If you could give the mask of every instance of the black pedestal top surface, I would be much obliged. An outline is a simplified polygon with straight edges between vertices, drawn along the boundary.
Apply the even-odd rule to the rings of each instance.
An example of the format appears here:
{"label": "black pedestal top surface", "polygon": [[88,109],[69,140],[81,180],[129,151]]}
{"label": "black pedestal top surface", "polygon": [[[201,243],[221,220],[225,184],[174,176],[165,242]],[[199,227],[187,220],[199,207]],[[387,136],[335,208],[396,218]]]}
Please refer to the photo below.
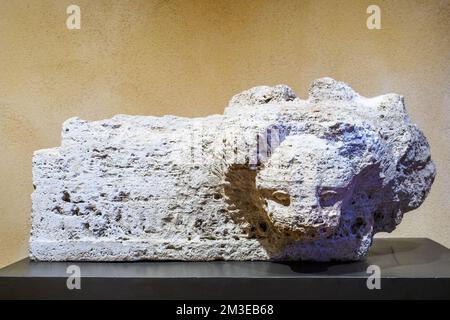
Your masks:
{"label": "black pedestal top surface", "polygon": [[[396,299],[450,299],[450,250],[432,240],[421,238],[386,238],[375,240],[368,257],[364,261],[323,263],[311,262],[262,262],[258,261],[238,262],[234,261],[190,262],[37,262],[24,259],[0,270],[0,299],[209,299]],[[69,276],[66,269],[71,265],[79,266],[81,274],[80,282],[81,289],[68,290],[66,282]],[[373,274],[372,264],[380,268],[380,289],[368,289],[367,278]]]}

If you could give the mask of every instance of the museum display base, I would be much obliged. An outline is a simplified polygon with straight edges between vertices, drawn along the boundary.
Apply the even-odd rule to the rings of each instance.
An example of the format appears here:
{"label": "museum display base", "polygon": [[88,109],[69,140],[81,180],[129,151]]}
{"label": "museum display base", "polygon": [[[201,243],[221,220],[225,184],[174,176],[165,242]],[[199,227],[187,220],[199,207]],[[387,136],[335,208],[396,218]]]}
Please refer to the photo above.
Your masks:
{"label": "museum display base", "polygon": [[[200,262],[34,262],[24,259],[0,270],[0,299],[208,299],[450,299],[450,250],[432,240],[421,238],[391,238],[389,239],[376,239],[366,261],[339,263],[287,262],[234,262],[230,261]],[[68,290],[66,283],[70,274],[66,273],[67,267],[74,264],[80,267],[81,275],[81,290]],[[381,289],[368,290],[367,279],[373,272],[367,272],[369,265],[378,265],[381,271]]]}

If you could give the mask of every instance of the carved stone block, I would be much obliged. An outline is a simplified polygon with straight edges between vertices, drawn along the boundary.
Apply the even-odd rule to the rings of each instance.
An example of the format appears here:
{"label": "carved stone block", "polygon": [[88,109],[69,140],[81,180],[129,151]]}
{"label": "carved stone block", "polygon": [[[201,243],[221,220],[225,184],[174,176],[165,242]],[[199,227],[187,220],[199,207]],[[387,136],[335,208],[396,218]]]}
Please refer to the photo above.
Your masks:
{"label": "carved stone block", "polygon": [[68,119],[63,126],[61,147],[36,151],[33,158],[32,231],[30,242],[30,257],[39,260],[216,260],[358,260],[366,255],[376,232],[394,230],[406,212],[418,207],[424,200],[434,179],[435,171],[426,139],[406,113],[403,97],[393,93],[369,99],[361,96],[347,85],[329,78],[323,78],[312,82],[308,100],[301,100],[285,85],[256,87],[234,96],[223,114],[199,118],[135,116],[119,115],[107,120],[89,122],[76,118]]}

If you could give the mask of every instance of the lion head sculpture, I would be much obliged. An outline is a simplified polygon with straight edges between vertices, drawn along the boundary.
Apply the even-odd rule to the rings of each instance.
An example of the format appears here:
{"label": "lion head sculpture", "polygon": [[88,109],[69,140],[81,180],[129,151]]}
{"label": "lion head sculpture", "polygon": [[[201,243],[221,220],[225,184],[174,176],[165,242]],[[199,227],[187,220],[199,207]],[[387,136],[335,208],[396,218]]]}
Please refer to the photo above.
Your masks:
{"label": "lion head sculpture", "polygon": [[373,98],[362,97],[345,84],[329,78],[323,78],[312,82],[308,99],[302,101],[285,85],[256,87],[234,96],[223,114],[200,118],[162,117],[117,115],[111,119],[90,122],[76,118],[68,119],[63,126],[61,147],[36,151],[33,158],[33,194],[32,235],[30,239],[30,255],[35,260],[216,260],[358,260],[366,255],[375,233],[393,231],[406,212],[418,207],[424,201],[434,179],[435,171],[426,139],[408,117],[402,96],[389,94]]}
{"label": "lion head sculpture", "polygon": [[[359,259],[367,253],[375,233],[383,231],[390,232],[400,223],[404,213],[418,207],[423,202],[434,179],[435,167],[431,160],[428,143],[418,128],[411,123],[405,109],[403,98],[395,93],[370,99],[360,96],[347,85],[329,78],[322,78],[311,84],[309,100],[299,100],[288,86],[281,85],[274,87],[256,87],[233,97],[225,113],[228,122],[218,147],[218,166],[225,177],[225,189],[231,208],[238,220],[247,220],[251,226],[263,224],[263,228],[254,227],[255,237],[260,238],[271,251],[273,259],[352,260]],[[248,119],[258,119],[254,127]]]}

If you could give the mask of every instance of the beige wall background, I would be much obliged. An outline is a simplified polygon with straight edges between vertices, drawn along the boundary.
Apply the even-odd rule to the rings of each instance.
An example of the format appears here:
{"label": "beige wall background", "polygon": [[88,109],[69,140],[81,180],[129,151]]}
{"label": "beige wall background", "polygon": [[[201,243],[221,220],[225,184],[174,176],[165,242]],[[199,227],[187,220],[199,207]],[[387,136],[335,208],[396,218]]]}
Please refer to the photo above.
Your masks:
{"label": "beige wall background", "polygon": [[[391,236],[429,237],[450,247],[449,189],[450,179],[450,1],[375,0],[333,1],[266,0],[215,1],[161,0],[150,1],[76,0],[0,0],[0,256],[0,267],[27,255],[27,247],[32,186],[31,175],[31,158],[33,150],[60,145],[60,124],[72,115],[91,120],[111,117],[118,113],[156,115],[202,116],[221,112],[232,95],[255,85],[286,83],[305,99],[309,83],[315,78],[329,76],[347,82],[363,95],[372,96],[394,91],[405,96],[410,115],[429,139],[438,174],[429,197],[421,208],[406,215],[403,222]],[[81,30],[68,30],[65,25],[66,9],[70,3],[81,6]],[[378,4],[382,12],[382,30],[368,30],[366,26],[368,4]]]}

